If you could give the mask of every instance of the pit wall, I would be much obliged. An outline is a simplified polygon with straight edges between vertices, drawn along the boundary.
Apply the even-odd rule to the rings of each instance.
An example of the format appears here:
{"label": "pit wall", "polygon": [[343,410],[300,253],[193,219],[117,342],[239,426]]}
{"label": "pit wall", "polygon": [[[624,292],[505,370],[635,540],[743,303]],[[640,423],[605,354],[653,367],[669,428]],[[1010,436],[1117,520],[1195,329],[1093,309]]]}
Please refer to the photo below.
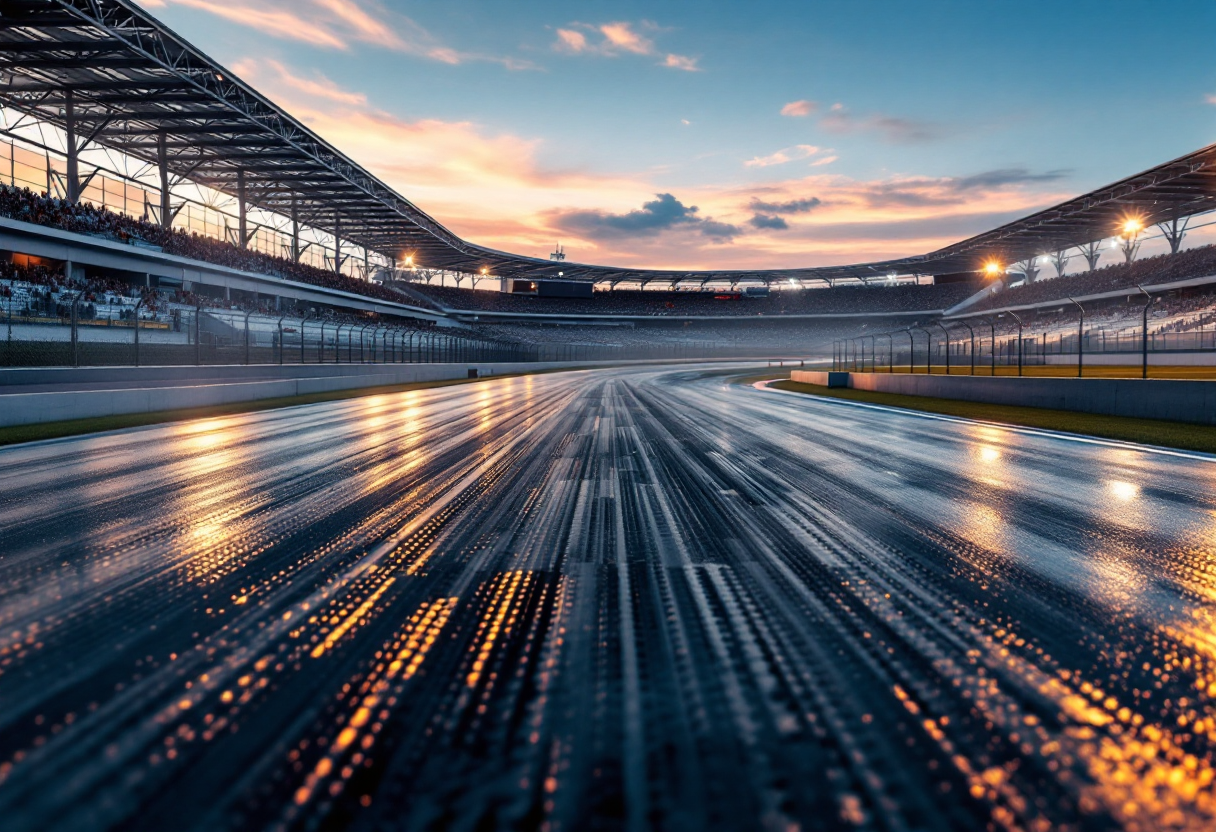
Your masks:
{"label": "pit wall", "polygon": [[[1163,420],[1208,425],[1216,424],[1216,383],[1208,381],[1150,379],[1092,379],[944,376],[873,373],[832,373],[849,377],[843,386],[859,390],[1015,406],[1023,406],[1125,417]],[[827,374],[795,371],[790,375],[793,381],[823,385]]]}

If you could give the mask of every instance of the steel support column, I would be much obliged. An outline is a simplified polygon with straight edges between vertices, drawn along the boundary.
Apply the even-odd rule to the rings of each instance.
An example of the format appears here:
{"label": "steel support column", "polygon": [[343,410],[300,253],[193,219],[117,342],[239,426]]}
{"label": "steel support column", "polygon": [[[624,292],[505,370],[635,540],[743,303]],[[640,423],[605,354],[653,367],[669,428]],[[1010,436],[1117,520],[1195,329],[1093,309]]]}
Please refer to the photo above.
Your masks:
{"label": "steel support column", "polygon": [[168,163],[167,135],[165,130],[161,129],[158,133],[157,140],[157,156],[160,186],[160,225],[164,228],[170,228],[172,224],[172,212],[170,188],[170,177]]}
{"label": "steel support column", "polygon": [[301,255],[300,246],[300,226],[298,204],[297,197],[293,194],[291,202],[291,214],[292,228],[291,253],[293,262],[298,263]]}
{"label": "steel support column", "polygon": [[246,250],[248,240],[247,223],[246,181],[244,170],[238,169],[237,174],[238,230],[238,248]]}
{"label": "steel support column", "polygon": [[73,94],[71,89],[66,89],[64,93],[64,109],[66,140],[66,196],[69,203],[76,204],[80,199],[79,150],[79,145],[77,137],[77,124]]}

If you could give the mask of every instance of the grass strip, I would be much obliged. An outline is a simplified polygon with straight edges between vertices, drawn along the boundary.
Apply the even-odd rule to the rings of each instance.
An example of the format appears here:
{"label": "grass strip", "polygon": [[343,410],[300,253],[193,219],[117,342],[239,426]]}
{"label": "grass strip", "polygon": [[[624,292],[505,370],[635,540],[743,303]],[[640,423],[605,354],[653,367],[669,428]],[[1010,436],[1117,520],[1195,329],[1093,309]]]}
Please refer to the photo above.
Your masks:
{"label": "grass strip", "polygon": [[858,390],[851,388],[831,388],[790,381],[778,381],[771,384],[773,388],[823,397],[868,403],[991,422],[1079,434],[1097,437],[1207,453],[1216,453],[1216,426],[1198,425],[1169,421],[1122,417],[1029,407],[982,403],[939,398]]}
{"label": "grass strip", "polygon": [[171,422],[214,417],[402,392],[451,386],[556,371],[547,369],[532,373],[516,373],[487,376],[477,379],[463,378],[346,389],[193,408],[126,414],[6,427],[0,428],[0,446]]}

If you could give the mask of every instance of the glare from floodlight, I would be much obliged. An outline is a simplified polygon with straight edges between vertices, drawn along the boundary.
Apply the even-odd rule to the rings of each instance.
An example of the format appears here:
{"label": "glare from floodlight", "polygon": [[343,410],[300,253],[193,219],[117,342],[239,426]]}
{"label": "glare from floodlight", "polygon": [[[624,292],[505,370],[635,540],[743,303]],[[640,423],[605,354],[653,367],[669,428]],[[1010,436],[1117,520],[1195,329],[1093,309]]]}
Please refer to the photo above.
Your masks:
{"label": "glare from floodlight", "polygon": [[1126,221],[1123,226],[1123,233],[1129,236],[1133,236],[1143,229],[1143,225],[1141,221],[1135,218],[1131,218]]}
{"label": "glare from floodlight", "polygon": [[985,266],[985,272],[990,276],[996,277],[1002,270],[1000,264],[995,261],[989,261]]}

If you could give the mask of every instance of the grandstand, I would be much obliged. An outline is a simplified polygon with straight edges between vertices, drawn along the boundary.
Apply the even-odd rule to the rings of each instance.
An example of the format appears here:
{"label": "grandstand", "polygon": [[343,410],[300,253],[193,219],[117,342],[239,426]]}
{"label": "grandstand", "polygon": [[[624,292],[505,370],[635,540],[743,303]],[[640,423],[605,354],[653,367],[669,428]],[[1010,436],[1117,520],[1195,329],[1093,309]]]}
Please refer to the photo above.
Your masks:
{"label": "grandstand", "polygon": [[1016,309],[1027,308],[1073,298],[1078,299],[1109,297],[1138,292],[1138,287],[1162,289],[1175,288],[1177,284],[1200,285],[1216,281],[1216,246],[1209,245],[1070,275],[1025,282],[987,296],[967,309],[968,314],[1011,308]]}
{"label": "grandstand", "polygon": [[843,286],[827,289],[778,289],[758,297],[727,289],[715,291],[608,290],[595,292],[590,299],[537,297],[504,292],[411,284],[415,291],[449,313],[466,316],[473,313],[485,316],[555,315],[559,316],[694,317],[811,316],[929,314],[941,313],[979,291],[978,283],[966,282],[940,285],[886,284]]}

